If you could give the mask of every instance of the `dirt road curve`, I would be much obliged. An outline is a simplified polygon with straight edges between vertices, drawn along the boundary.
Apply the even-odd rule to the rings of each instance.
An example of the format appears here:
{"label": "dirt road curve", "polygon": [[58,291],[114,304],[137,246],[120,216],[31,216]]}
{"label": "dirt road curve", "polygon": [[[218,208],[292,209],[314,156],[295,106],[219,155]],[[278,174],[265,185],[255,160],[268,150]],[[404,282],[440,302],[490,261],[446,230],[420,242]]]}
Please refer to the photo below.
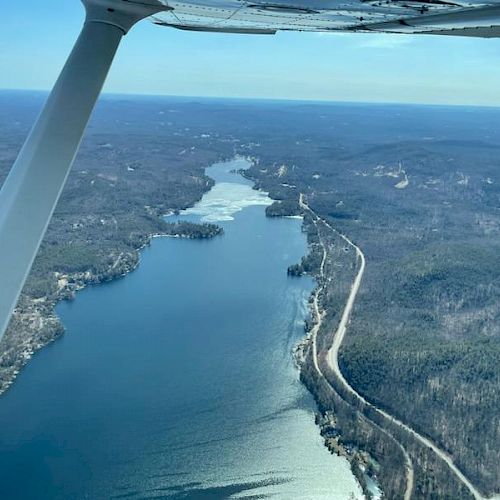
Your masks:
{"label": "dirt road curve", "polygon": [[[354,303],[360,287],[366,265],[365,257],[360,248],[344,235],[340,233],[327,222],[319,217],[307,204],[301,192],[299,202],[302,209],[310,214],[316,227],[320,222],[337,234],[350,246],[354,249],[360,265],[354,281],[340,321],[334,337],[334,341],[327,354],[327,360],[329,367],[333,372],[342,386],[362,404],[374,410],[386,420],[409,433],[422,444],[430,449],[447,464],[450,469],[477,500],[485,499],[474,486],[456,466],[449,455],[427,438],[421,435],[410,427],[369,402],[352,387],[341,372],[338,362],[338,354],[346,333],[347,327]],[[316,337],[322,323],[323,317],[319,307],[318,300],[321,289],[317,289],[313,298],[313,312],[316,317],[315,325],[311,331],[311,339],[313,351],[314,367],[321,373],[317,358]],[[403,452],[406,460],[407,478],[407,485],[404,498],[408,500],[412,497],[414,474],[410,457],[401,444],[397,442],[390,432],[381,428],[381,430],[395,440]],[[323,249],[323,256],[320,268],[320,276],[324,277],[324,268],[327,256],[326,248],[318,228],[318,237]]]}

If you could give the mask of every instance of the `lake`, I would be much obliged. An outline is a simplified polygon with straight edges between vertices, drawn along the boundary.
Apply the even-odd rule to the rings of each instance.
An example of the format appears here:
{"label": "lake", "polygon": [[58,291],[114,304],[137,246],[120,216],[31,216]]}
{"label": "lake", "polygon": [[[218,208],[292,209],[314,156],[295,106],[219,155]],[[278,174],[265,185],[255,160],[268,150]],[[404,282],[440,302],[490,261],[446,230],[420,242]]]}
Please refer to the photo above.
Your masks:
{"label": "lake", "polygon": [[252,189],[252,183],[230,170],[248,167],[242,158],[209,167],[206,172],[217,182],[197,205],[176,218],[219,223],[226,233],[207,241],[157,237],[141,253],[140,267],[122,279],[82,290],[74,301],[61,303],[57,309],[67,330],[64,336],[37,354],[19,376],[12,388],[0,398],[0,499],[160,498],[181,499],[265,498],[296,499],[343,499],[363,497],[346,460],[329,454],[314,422],[314,402],[299,380],[292,356],[293,348],[304,334],[304,320],[308,314],[307,299],[313,287],[312,279],[287,277],[286,269],[308,251],[299,218],[265,218],[265,208],[271,201],[266,194]]}

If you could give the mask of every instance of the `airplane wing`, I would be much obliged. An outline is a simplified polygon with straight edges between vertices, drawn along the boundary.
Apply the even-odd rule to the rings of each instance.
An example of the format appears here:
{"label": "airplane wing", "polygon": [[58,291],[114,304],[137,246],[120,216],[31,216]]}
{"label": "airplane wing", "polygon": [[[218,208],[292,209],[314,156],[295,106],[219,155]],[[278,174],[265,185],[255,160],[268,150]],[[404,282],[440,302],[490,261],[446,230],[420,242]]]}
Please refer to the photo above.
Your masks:
{"label": "airplane wing", "polygon": [[86,10],[86,23],[41,113],[0,191],[0,339],[4,333],[65,182],[87,123],[123,35],[140,19],[150,18],[157,24],[186,30],[212,32],[273,34],[277,31],[364,32],[457,35],[483,37],[500,37],[500,0],[135,0],[82,0]]}
{"label": "airplane wing", "polygon": [[186,30],[216,32],[239,33],[272,34],[279,30],[290,31],[342,32],[363,32],[451,35],[482,37],[500,37],[500,0],[483,1],[479,0],[170,0],[160,0],[165,6],[166,10],[154,16],[153,21],[157,24]]}

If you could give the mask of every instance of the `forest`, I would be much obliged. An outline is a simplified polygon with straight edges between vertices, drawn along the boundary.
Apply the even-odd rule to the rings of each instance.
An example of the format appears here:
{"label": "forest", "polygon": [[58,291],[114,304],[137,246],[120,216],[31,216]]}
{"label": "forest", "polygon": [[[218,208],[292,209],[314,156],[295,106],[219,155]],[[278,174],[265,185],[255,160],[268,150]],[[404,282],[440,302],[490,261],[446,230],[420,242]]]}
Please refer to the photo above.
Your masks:
{"label": "forest", "polygon": [[[300,215],[299,196],[302,192],[313,211],[362,249],[368,264],[339,357],[343,375],[367,399],[437,443],[485,496],[500,492],[500,320],[500,158],[500,113],[497,109],[343,103],[261,102],[192,99],[115,97],[101,99],[7,336],[0,343],[0,389],[5,389],[32,353],[63,332],[53,309],[57,300],[70,297],[83,285],[120,276],[137,265],[138,251],[154,235],[178,230],[185,235],[219,233],[215,227],[177,228],[166,225],[161,216],[195,203],[212,184],[203,169],[214,161],[240,154],[250,158],[254,164],[244,174],[277,201],[266,209],[269,216]],[[306,352],[300,375],[318,402],[322,430],[328,445],[338,442],[351,453],[353,470],[361,479],[360,464],[375,470],[387,498],[401,498],[405,474],[400,445],[409,453],[415,470],[414,498],[470,498],[462,484],[434,454],[394,428],[385,428],[371,412],[357,408],[327,371],[319,378]],[[356,268],[355,255],[338,239],[338,233],[323,230],[322,237],[327,241],[326,282],[319,302],[326,317],[317,342],[322,367]],[[0,94],[0,181],[6,174],[39,107],[44,96]],[[292,275],[309,274],[318,277],[320,259],[316,229],[307,216],[304,221],[311,252],[287,271]]]}
{"label": "forest", "polygon": [[[431,107],[320,105],[296,109],[303,120],[281,130],[281,135],[259,145],[257,161],[248,174],[257,180],[258,185],[287,206],[293,206],[302,191],[314,211],[341,233],[348,235],[365,253],[367,267],[340,355],[340,367],[345,377],[367,399],[436,442],[486,497],[500,491],[499,456],[500,312],[500,232],[498,158],[500,143],[500,113],[492,110]],[[342,404],[329,385],[317,380],[310,363],[304,363],[302,376],[319,402],[321,411],[333,410],[340,441],[370,452],[394,476],[379,475],[389,499],[401,491],[402,461],[391,461],[380,449],[391,445],[391,439],[365,424],[353,427],[354,414],[343,418]],[[320,357],[326,355],[353,277],[349,251],[335,234],[323,233],[330,242],[326,269],[330,279],[321,300],[327,319],[318,339]],[[414,498],[468,498],[469,494],[434,455],[402,435],[397,438],[409,452],[417,472]],[[288,270],[292,275],[318,274],[317,237],[308,230],[312,254]],[[335,388],[335,380],[325,367],[328,380]],[[314,114],[321,126],[311,123]],[[389,429],[394,437],[398,430]],[[348,135],[357,126],[356,134]]]}
{"label": "forest", "polygon": [[[148,244],[153,235],[165,235],[192,238],[209,238],[222,234],[222,228],[213,224],[197,224],[186,221],[166,222],[162,215],[175,213],[195,203],[214,183],[204,172],[204,167],[232,153],[232,147],[218,141],[216,149],[206,137],[200,137],[199,133],[170,125],[151,127],[147,116],[161,117],[155,102],[148,106],[135,100],[119,104],[113,99],[103,99],[98,106],[43,242],[8,329],[0,344],[0,392],[8,388],[19,371],[36,351],[62,334],[64,329],[53,308],[61,300],[74,298],[76,292],[85,286],[115,279],[133,270],[139,261],[139,249]],[[0,129],[2,136],[0,147],[0,184],[7,173],[44,99],[43,94],[0,92]]]}

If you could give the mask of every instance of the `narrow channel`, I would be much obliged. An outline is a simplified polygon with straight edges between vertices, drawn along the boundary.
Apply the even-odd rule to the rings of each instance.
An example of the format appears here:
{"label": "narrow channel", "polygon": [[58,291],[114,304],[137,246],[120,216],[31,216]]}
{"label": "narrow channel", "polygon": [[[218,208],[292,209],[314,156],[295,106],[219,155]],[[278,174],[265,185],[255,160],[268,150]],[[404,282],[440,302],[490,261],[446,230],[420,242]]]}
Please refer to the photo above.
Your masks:
{"label": "narrow channel", "polygon": [[177,217],[191,220],[214,222],[224,227],[224,234],[209,240],[157,238],[141,252],[141,265],[126,278],[80,291],[74,301],[60,304],[58,309],[67,333],[35,356],[0,402],[0,499],[76,499],[124,498],[219,499],[228,498],[335,499],[363,498],[346,460],[329,454],[314,422],[314,402],[299,381],[291,350],[302,336],[312,279],[287,277],[286,269],[308,251],[300,219],[265,217],[265,206],[272,202],[265,193],[253,190],[251,182],[232,172],[249,165],[241,158],[206,169],[216,183],[197,205]]}

